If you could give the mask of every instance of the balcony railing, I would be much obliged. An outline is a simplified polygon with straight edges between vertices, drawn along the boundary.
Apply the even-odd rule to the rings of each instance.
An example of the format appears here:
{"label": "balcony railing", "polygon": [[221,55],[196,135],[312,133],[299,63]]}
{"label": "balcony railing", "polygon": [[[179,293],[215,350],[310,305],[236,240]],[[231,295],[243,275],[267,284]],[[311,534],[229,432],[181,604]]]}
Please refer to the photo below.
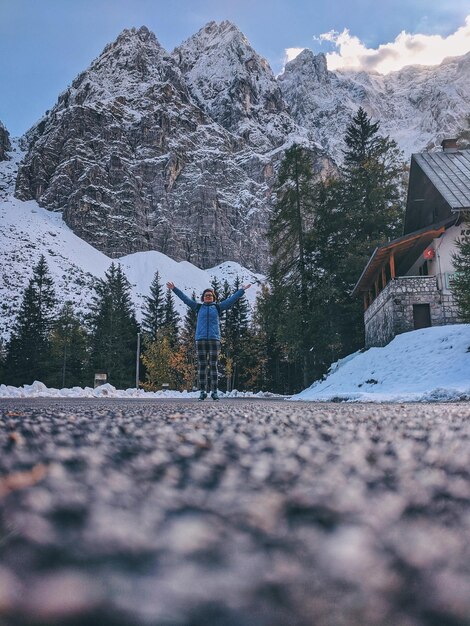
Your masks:
{"label": "balcony railing", "polygon": [[425,286],[429,289],[430,283],[434,283],[437,290],[437,276],[433,275],[429,276],[402,276],[393,278],[388,280],[384,286],[375,284],[374,289],[365,295],[364,305],[366,310],[373,306],[375,309],[383,303],[389,297],[403,286],[407,287],[406,291],[416,291]]}

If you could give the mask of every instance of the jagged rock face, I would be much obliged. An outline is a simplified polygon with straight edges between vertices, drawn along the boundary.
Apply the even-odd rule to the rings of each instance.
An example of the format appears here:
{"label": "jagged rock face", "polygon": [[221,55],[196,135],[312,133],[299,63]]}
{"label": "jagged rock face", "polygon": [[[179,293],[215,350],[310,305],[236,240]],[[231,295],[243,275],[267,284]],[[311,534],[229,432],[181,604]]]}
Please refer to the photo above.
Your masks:
{"label": "jagged rock face", "polygon": [[205,269],[230,258],[258,271],[265,269],[268,256],[265,234],[270,204],[270,191],[274,178],[274,164],[279,155],[270,158],[248,151],[246,142],[230,133],[205,113],[192,99],[176,62],[161,47],[153,34],[144,28],[125,31],[59,98],[57,105],[28,134],[30,148],[17,177],[16,194],[20,199],[37,199],[40,205],[53,210],[63,210],[64,219],[74,232],[97,248],[114,257],[141,250],[156,249],[178,260],[187,260]]}
{"label": "jagged rock face", "polygon": [[9,160],[9,155],[8,157],[7,152],[11,150],[11,145],[8,131],[0,121],[0,161]]}
{"label": "jagged rock face", "polygon": [[172,55],[178,64],[186,80],[191,93],[200,106],[221,125],[232,133],[243,138],[248,144],[259,149],[268,150],[281,145],[285,142],[288,135],[294,132],[307,138],[308,134],[304,129],[299,129],[287,111],[279,86],[267,61],[257,54],[243,34],[231,22],[225,21],[219,24],[211,22],[197,33],[175,49]]}
{"label": "jagged rock face", "polygon": [[381,122],[381,134],[389,135],[396,140],[408,159],[411,153],[434,148],[445,138],[454,136],[465,127],[465,120],[469,112],[468,104],[470,97],[470,53],[462,57],[446,59],[441,65],[432,67],[408,66],[399,71],[384,75],[372,72],[327,71],[325,55],[315,55],[309,50],[305,50],[287,65],[278,80],[280,88],[294,118],[299,125],[306,126],[314,136],[338,162],[342,160],[342,140],[346,128],[359,106],[363,107],[372,118]]}

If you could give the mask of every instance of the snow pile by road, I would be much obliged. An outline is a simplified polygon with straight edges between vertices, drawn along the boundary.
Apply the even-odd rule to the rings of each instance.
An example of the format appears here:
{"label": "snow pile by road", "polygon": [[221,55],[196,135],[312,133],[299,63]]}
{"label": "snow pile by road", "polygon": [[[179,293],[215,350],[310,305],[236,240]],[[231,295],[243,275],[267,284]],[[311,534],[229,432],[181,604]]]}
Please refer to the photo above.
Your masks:
{"label": "snow pile by road", "polygon": [[409,401],[421,402],[470,400],[470,324],[427,328],[398,335],[387,346],[380,348],[371,348],[364,352],[357,352],[334,364],[324,380],[315,382],[312,386],[291,398],[293,400],[328,401],[404,402]]}
{"label": "snow pile by road", "polygon": [[[199,392],[194,392],[166,390],[161,390],[154,392],[148,392],[141,389],[130,388],[125,390],[119,390],[109,384],[105,384],[100,386],[95,389],[88,387],[83,388],[79,387],[67,388],[61,389],[49,388],[40,381],[36,381],[32,384],[19,387],[8,386],[3,384],[0,385],[0,398],[79,398],[135,398],[150,399],[173,398],[183,399],[196,398],[199,396]],[[242,392],[235,390],[226,393],[218,391],[221,398],[233,398],[238,397],[257,398],[277,397],[277,394],[260,391],[256,393],[252,392]]]}

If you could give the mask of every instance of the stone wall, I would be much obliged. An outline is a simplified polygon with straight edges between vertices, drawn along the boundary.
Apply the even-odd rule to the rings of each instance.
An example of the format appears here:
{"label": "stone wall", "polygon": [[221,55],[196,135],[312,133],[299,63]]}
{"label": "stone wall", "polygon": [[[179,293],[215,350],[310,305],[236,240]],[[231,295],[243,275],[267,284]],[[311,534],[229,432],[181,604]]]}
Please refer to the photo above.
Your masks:
{"label": "stone wall", "polygon": [[365,312],[364,316],[365,326],[365,343],[366,347],[386,345],[395,335],[394,328],[394,320],[395,316],[393,298],[393,289],[394,283],[389,283],[373,302]]}
{"label": "stone wall", "polygon": [[397,334],[414,330],[413,311],[413,304],[430,304],[431,326],[460,323],[456,304],[451,293],[443,293],[437,289],[437,281],[435,275],[426,277],[399,277],[390,282],[366,310],[364,315],[366,347],[386,345]]}

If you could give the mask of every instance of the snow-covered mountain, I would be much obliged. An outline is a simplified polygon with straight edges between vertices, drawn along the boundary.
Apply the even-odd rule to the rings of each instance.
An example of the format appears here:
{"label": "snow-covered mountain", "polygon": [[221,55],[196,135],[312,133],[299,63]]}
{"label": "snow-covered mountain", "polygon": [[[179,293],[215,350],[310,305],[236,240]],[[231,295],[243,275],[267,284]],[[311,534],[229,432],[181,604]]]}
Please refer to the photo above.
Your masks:
{"label": "snow-covered mountain", "polygon": [[370,116],[381,123],[381,133],[390,135],[409,158],[412,153],[435,148],[440,145],[442,139],[455,136],[465,127],[467,117],[470,113],[470,52],[464,56],[446,59],[438,66],[409,66],[397,71],[384,75],[374,72],[338,70],[334,72],[328,70],[325,55],[314,55],[310,49],[305,49],[287,65],[278,80],[283,96],[296,122],[313,132],[313,138],[320,142],[335,160],[341,161],[344,131],[359,106],[363,107]]}
{"label": "snow-covered mountain", "polygon": [[335,169],[329,155],[340,161],[343,133],[360,104],[382,124],[382,131],[394,137],[407,154],[435,145],[464,127],[470,93],[470,55],[447,60],[437,67],[409,67],[386,76],[370,72],[328,72],[325,57],[305,50],[277,77],[236,26],[227,22],[211,22],[169,54],[146,27],[124,30],[59,98],[57,104],[24,136],[22,144],[27,152],[19,170],[15,194],[21,200],[36,200],[40,206],[62,213],[65,221],[76,234],[112,258],[144,250],[157,250],[177,260],[186,260],[206,269],[229,259],[257,271],[264,271],[269,261],[266,234],[277,168],[286,148],[296,141],[310,148],[318,175]]}
{"label": "snow-covered mountain", "polygon": [[[120,263],[132,286],[132,296],[139,320],[144,296],[149,294],[150,285],[157,270],[159,271],[162,285],[171,280],[190,296],[194,289],[199,296],[215,277],[222,283],[226,279],[232,285],[238,275],[242,283],[252,282],[254,286],[245,293],[252,308],[264,276],[249,271],[235,262],[228,261],[210,269],[203,270],[186,261],[178,262],[158,251],[140,252],[112,259],[76,235],[65,223],[60,212],[53,212],[39,206],[36,201],[22,201],[13,197],[11,184],[14,180],[15,167],[22,154],[16,143],[16,150],[9,153],[11,160],[0,162],[0,210],[0,338],[8,339],[22,299],[22,293],[32,275],[32,269],[43,253],[53,278],[59,303],[72,301],[76,310],[82,313],[87,313],[94,292],[93,287],[98,278],[102,278],[112,262]],[[183,317],[187,307],[175,297],[176,308]]]}
{"label": "snow-covered mountain", "polygon": [[[65,221],[75,233],[108,255],[115,257],[138,251],[159,250],[177,260],[186,260],[206,269],[229,258],[257,270],[267,267],[268,253],[265,234],[271,203],[270,190],[274,180],[274,167],[282,155],[281,146],[297,140],[300,130],[287,114],[277,85],[265,62],[256,57],[248,43],[235,27],[224,27],[214,27],[213,39],[200,33],[181,47],[177,55],[170,56],[147,28],[125,30],[60,96],[58,102],[27,135],[28,151],[18,173],[16,196],[23,200],[35,199],[42,207],[63,212]],[[232,124],[223,122],[215,114],[217,107],[206,106],[192,94],[196,71],[202,81],[204,66],[214,71],[213,86],[225,91],[225,86],[216,82],[228,64],[233,72],[225,72],[232,89],[226,92],[226,110],[239,111]],[[252,87],[262,70],[266,76],[261,78],[263,89],[247,91],[238,80],[239,69],[236,62],[249,74]],[[330,164],[319,147],[311,142],[312,153],[318,154],[318,170]],[[251,107],[248,94],[263,101]],[[176,56],[180,59],[189,79],[178,66]],[[274,122],[271,115],[273,106],[278,108]],[[270,124],[273,128],[270,137],[265,133]],[[304,130],[303,143],[310,143]]]}
{"label": "snow-covered mountain", "polygon": [[298,141],[309,144],[308,133],[305,128],[298,127],[289,113],[275,77],[267,61],[257,54],[241,31],[229,21],[224,21],[219,24],[212,21],[173,51],[172,55],[183,73],[190,92],[196,101],[215,121],[235,135],[242,138],[255,149],[265,152],[283,145],[291,134],[295,134]]}

